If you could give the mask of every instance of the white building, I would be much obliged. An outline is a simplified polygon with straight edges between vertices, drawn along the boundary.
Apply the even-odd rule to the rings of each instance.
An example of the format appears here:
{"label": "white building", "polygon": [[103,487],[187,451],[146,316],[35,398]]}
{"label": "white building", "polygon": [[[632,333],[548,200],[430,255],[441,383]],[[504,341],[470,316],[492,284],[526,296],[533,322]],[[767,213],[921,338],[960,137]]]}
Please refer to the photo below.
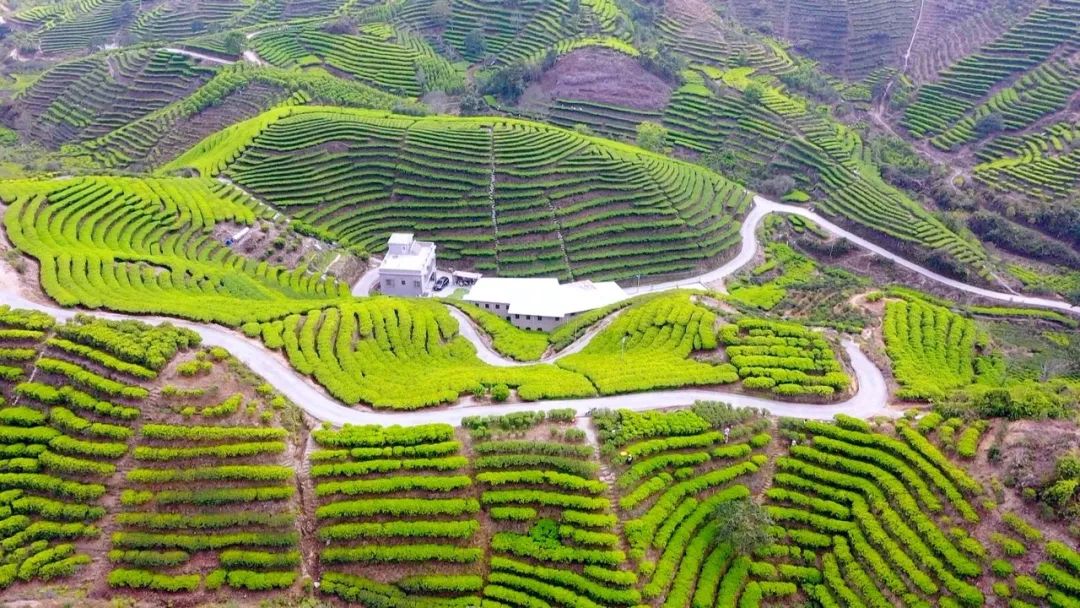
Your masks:
{"label": "white building", "polygon": [[495,313],[522,329],[549,331],[580,313],[609,305],[627,299],[627,294],[614,282],[594,283],[586,280],[562,285],[554,278],[480,278],[463,299],[483,309]]}
{"label": "white building", "polygon": [[432,242],[416,241],[412,233],[393,233],[388,240],[388,250],[379,267],[379,284],[381,292],[388,295],[411,296],[426,296],[431,294],[436,277],[435,258],[436,245]]}

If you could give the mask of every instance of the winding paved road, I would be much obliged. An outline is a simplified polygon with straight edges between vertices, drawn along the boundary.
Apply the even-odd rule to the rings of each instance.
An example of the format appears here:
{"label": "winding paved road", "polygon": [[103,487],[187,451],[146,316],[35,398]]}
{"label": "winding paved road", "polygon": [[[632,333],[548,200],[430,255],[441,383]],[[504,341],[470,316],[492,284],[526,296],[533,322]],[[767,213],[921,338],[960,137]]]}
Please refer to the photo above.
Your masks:
{"label": "winding paved road", "polygon": [[[845,341],[844,346],[851,362],[858,389],[852,397],[844,401],[826,405],[790,403],[721,390],[686,389],[636,393],[617,396],[490,405],[458,405],[444,408],[409,411],[382,411],[344,406],[305,376],[299,374],[277,354],[237,332],[217,326],[159,317],[144,317],[94,311],[88,311],[96,316],[112,319],[134,319],[150,323],[169,322],[176,326],[190,329],[200,334],[205,345],[225,348],[314,418],[334,424],[397,424],[408,425],[440,422],[456,425],[466,416],[571,408],[583,417],[595,408],[621,408],[643,410],[692,404],[699,400],[722,400],[735,406],[763,408],[779,416],[828,419],[839,413],[864,418],[880,415],[897,415],[896,411],[887,409],[887,387],[882,373],[851,340]],[[17,294],[0,293],[0,303],[16,308],[40,310],[60,320],[70,319],[83,310],[66,309],[30,301]]]}
{"label": "winding paved road", "polygon": [[[743,220],[740,229],[741,247],[736,256],[719,267],[703,274],[678,280],[625,288],[625,292],[631,296],[646,293],[683,288],[700,288],[708,284],[724,280],[749,263],[757,253],[759,246],[757,231],[759,224],[770,213],[798,215],[811,220],[827,231],[865,249],[936,282],[967,293],[1011,304],[1051,309],[1080,316],[1080,306],[1071,305],[1064,301],[992,290],[967,284],[931,271],[841,227],[809,209],[779,203],[755,194],[753,207]],[[353,289],[354,295],[367,295],[377,277],[377,270],[372,269]]]}
{"label": "winding paved road", "polygon": [[704,274],[676,281],[625,289],[630,295],[710,283],[726,278],[750,262],[758,250],[757,227],[768,213],[777,213],[797,215],[812,220],[825,230],[854,244],[934,281],[967,293],[1012,304],[1052,309],[1080,316],[1080,306],[1071,305],[1063,301],[996,291],[970,285],[929,270],[881,247],[841,227],[809,209],[778,203],[755,194],[753,208],[744,219],[740,229],[741,245],[740,250],[734,258],[718,268]]}
{"label": "winding paved road", "polygon": [[[840,413],[863,418],[879,415],[896,415],[896,410],[889,410],[887,386],[882,373],[850,339],[843,344],[851,364],[858,390],[848,400],[826,405],[791,403],[717,389],[686,389],[627,394],[618,396],[494,405],[473,405],[467,401],[463,405],[409,412],[380,411],[343,406],[307,377],[299,374],[278,354],[236,331],[219,326],[161,317],[149,317],[70,309],[35,302],[13,293],[0,292],[0,304],[46,312],[60,320],[68,320],[81,311],[112,319],[134,319],[151,323],[167,322],[198,332],[206,345],[224,347],[314,418],[334,424],[414,424],[434,422],[459,423],[463,416],[570,408],[584,416],[594,408],[622,408],[641,410],[690,404],[698,400],[722,400],[737,406],[762,408],[780,416],[826,419]],[[917,273],[960,290],[993,299],[1080,314],[1080,307],[1049,299],[1002,293],[968,285],[929,271],[841,228],[809,210],[780,204],[755,196],[755,206],[746,217],[740,230],[742,242],[739,254],[719,268],[691,279],[654,285],[630,293],[671,289],[722,280],[749,262],[757,251],[756,229],[762,218],[773,212],[796,214],[812,220],[825,229]],[[491,350],[470,319],[452,306],[450,312],[459,322],[461,334],[475,345],[478,357],[485,363],[502,366],[524,365],[508,359]],[[542,360],[548,362],[581,350],[593,336],[615,317],[617,312],[601,322],[564,350]]]}
{"label": "winding paved road", "polygon": [[173,53],[187,56],[209,62],[228,65],[235,63],[235,61],[198,52],[174,47],[164,47],[162,50]]}
{"label": "winding paved road", "polygon": [[450,305],[447,311],[459,322],[459,333],[476,347],[478,359],[493,366],[508,367],[534,365],[538,363],[552,363],[564,357],[580,352],[591,340],[598,333],[608,326],[621,311],[617,311],[596,323],[573,342],[556,353],[550,353],[535,361],[521,362],[505,357],[490,347],[486,338],[481,335],[482,331],[467,315],[454,306]]}
{"label": "winding paved road", "polygon": [[967,293],[1012,304],[1051,309],[1080,316],[1080,306],[1071,305],[1066,302],[1042,297],[1018,295],[973,286],[937,273],[916,264],[842,228],[819,215],[807,209],[780,204],[755,195],[755,212],[759,208],[766,209],[765,213],[776,212],[797,215],[810,219],[829,232],[842,237],[863,248],[934,281]]}

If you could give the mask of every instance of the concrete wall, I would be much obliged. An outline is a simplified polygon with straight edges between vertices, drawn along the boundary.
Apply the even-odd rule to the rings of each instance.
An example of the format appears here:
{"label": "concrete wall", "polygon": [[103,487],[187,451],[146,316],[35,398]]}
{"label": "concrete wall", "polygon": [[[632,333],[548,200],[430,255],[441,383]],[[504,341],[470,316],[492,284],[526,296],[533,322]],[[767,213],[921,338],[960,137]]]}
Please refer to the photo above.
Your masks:
{"label": "concrete wall", "polygon": [[507,320],[514,326],[524,329],[544,331],[550,331],[562,324],[566,320],[562,317],[550,317],[535,315],[530,315],[510,314],[508,311],[508,304],[484,302],[474,302],[474,304],[483,310],[494,313]]}
{"label": "concrete wall", "polygon": [[381,270],[379,278],[379,289],[383,294],[400,296],[417,297],[424,295],[431,290],[430,282],[425,280],[421,273],[410,274],[400,273],[388,273]]}

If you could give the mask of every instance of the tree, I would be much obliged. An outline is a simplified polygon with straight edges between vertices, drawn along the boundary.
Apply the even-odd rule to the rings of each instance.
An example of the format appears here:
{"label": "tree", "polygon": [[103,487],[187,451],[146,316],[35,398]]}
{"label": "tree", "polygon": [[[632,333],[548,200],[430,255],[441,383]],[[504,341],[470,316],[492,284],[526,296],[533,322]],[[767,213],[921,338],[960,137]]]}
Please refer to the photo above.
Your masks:
{"label": "tree", "polygon": [[224,40],[223,45],[227,53],[234,56],[242,53],[245,45],[245,37],[242,33],[234,31],[227,34]]}
{"label": "tree", "polygon": [[764,87],[760,84],[755,82],[748,85],[744,92],[744,98],[749,102],[753,104],[759,104],[764,95]]}
{"label": "tree", "polygon": [[483,31],[479,27],[468,32],[463,39],[463,46],[465,54],[470,57],[477,58],[483,56],[486,51],[486,42]]}
{"label": "tree", "polygon": [[131,0],[125,0],[115,7],[114,12],[114,18],[121,23],[126,23],[131,20],[135,13],[135,7]]}
{"label": "tree", "polygon": [[465,116],[476,115],[483,113],[487,106],[483,98],[474,91],[471,91],[462,96],[460,103],[460,113]]}
{"label": "tree", "polygon": [[592,128],[588,125],[580,123],[575,123],[573,126],[573,131],[579,134],[586,136],[595,136],[595,133]]}
{"label": "tree", "polygon": [[637,133],[636,142],[639,147],[657,153],[666,153],[669,151],[668,144],[668,130],[661,125],[653,122],[646,121],[641,123],[637,126]]}
{"label": "tree", "polygon": [[734,170],[738,165],[738,157],[733,151],[727,149],[723,150],[714,150],[704,154],[701,158],[702,163],[710,169],[721,174],[726,174]]}
{"label": "tree", "polygon": [[481,87],[481,93],[496,96],[501,102],[513,104],[517,102],[527,85],[526,72],[525,68],[519,64],[514,64],[486,75]]}
{"label": "tree", "polygon": [[1004,130],[1005,125],[1003,116],[997,112],[992,112],[975,121],[974,132],[981,138]]}
{"label": "tree", "polygon": [[322,29],[328,33],[341,35],[346,34],[353,35],[357,34],[357,27],[356,18],[346,15],[325,25]]}
{"label": "tree", "polygon": [[769,533],[769,529],[773,522],[763,507],[748,497],[721,503],[713,514],[719,526],[718,538],[728,539],[735,551],[742,555],[751,555],[757,550],[772,543],[773,539]]}
{"label": "tree", "polygon": [[776,197],[783,196],[795,188],[797,184],[794,178],[788,175],[777,175],[767,179],[758,181],[755,189],[763,194]]}
{"label": "tree", "polygon": [[428,14],[433,23],[438,27],[442,27],[449,23],[452,16],[452,8],[448,0],[436,0],[428,7]]}
{"label": "tree", "polygon": [[507,385],[501,383],[493,386],[491,390],[491,394],[493,401],[498,402],[506,401],[510,395],[510,391]]}

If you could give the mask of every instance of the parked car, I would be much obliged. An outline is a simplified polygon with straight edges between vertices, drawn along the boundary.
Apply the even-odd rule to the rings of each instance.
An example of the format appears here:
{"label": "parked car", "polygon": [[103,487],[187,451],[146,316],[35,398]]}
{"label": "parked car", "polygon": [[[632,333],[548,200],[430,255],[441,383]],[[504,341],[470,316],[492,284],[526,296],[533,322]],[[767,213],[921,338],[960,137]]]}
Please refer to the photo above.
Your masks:
{"label": "parked car", "polygon": [[440,291],[444,289],[448,285],[450,281],[448,277],[442,276],[437,279],[434,285],[435,291]]}

